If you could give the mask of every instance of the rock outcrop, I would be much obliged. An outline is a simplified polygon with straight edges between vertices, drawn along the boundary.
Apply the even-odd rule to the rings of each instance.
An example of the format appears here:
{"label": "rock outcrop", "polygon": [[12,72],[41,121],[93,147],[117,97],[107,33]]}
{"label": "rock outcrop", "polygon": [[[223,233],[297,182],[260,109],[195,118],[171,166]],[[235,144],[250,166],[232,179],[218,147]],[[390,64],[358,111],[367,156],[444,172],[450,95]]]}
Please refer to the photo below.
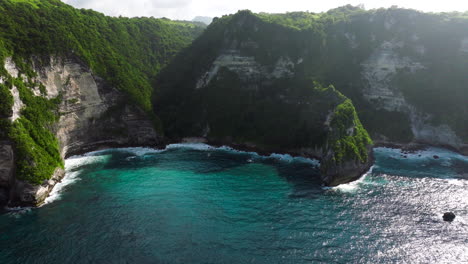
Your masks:
{"label": "rock outcrop", "polygon": [[96,77],[87,66],[76,58],[50,58],[50,64],[44,67],[34,66],[35,70],[38,74],[38,80],[46,86],[48,98],[52,98],[60,94],[63,98],[59,109],[61,116],[56,129],[56,133],[60,143],[62,157],[83,153],[100,148],[119,146],[139,146],[143,145],[154,146],[161,143],[161,137],[159,137],[149,116],[140,109],[132,104],[125,95],[109,85],[102,78]]}
{"label": "rock outcrop", "polygon": [[448,222],[452,222],[455,219],[456,215],[452,212],[447,212],[443,214],[443,220]]}
{"label": "rock outcrop", "polygon": [[[414,46],[414,50],[424,50],[424,46],[419,46],[413,43],[405,43],[402,41],[391,40],[393,41],[385,41],[377,48],[376,48],[368,59],[362,63],[362,76],[365,81],[362,96],[366,100],[374,107],[379,110],[382,109],[389,112],[399,112],[408,116],[409,125],[413,134],[413,142],[433,145],[448,146],[461,152],[464,146],[463,141],[451,127],[447,124],[436,124],[430,121],[434,118],[430,113],[424,112],[407,99],[396,81],[403,70],[407,74],[415,74],[427,71],[428,66],[414,60],[410,57],[401,55],[398,51],[407,46]],[[417,39],[414,34],[413,39]]]}
{"label": "rock outcrop", "polygon": [[[80,44],[73,39],[63,44],[61,52],[70,52],[70,56],[23,59],[26,63],[32,62],[31,67],[17,67],[13,58],[6,58],[0,74],[1,91],[9,107],[3,107],[0,121],[8,120],[18,125],[15,131],[22,131],[24,149],[35,150],[37,155],[23,163],[24,167],[40,163],[42,155],[50,155],[56,163],[61,158],[101,148],[121,146],[154,146],[163,143],[162,130],[169,140],[179,141],[185,138],[202,138],[208,142],[251,148],[264,152],[283,152],[321,159],[322,180],[328,185],[335,185],[356,179],[369,168],[372,162],[371,141],[367,130],[377,144],[393,144],[397,146],[424,144],[448,147],[468,155],[468,96],[466,68],[468,59],[467,22],[451,14],[442,16],[395,8],[366,11],[349,5],[321,14],[302,13],[274,14],[256,14],[246,11],[216,19],[201,36],[173,59],[171,51],[156,52],[145,59],[146,52],[153,49],[153,39],[166,39],[150,35],[142,49],[113,49],[104,55],[105,60],[92,60],[95,45],[105,49],[121,42],[113,40],[103,43],[97,41],[80,51],[73,49]],[[0,202],[7,200],[13,205],[40,204],[50,189],[62,176],[64,171],[56,170],[51,180],[42,181],[44,175],[32,185],[15,177],[16,147],[13,138],[0,130]],[[29,101],[24,96],[26,86],[36,98],[60,98],[58,121],[52,126],[49,121],[32,125],[21,117]],[[116,89],[94,74],[79,58],[85,58],[120,90]],[[57,137],[59,143],[34,138],[34,127],[51,138],[49,130]],[[2,58],[15,54],[14,50],[0,49]],[[162,119],[159,132],[153,127],[158,119]],[[125,32],[118,40],[132,41]],[[134,52],[138,53],[144,64],[134,60]],[[28,51],[28,47],[20,45],[19,50]],[[52,174],[51,166],[46,166],[48,174]],[[49,145],[54,145],[52,152],[46,150]],[[34,49],[27,54],[36,54]]]}

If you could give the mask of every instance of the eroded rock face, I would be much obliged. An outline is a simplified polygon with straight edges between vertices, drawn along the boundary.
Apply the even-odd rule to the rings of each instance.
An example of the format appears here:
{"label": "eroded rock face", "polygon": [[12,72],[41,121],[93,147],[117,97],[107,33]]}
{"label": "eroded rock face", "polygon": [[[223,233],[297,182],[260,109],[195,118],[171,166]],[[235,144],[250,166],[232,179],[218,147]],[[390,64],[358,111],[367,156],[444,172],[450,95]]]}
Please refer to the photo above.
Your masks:
{"label": "eroded rock face", "polygon": [[[47,95],[41,95],[40,91],[33,91],[36,96],[45,96],[50,99],[62,95],[62,101],[59,107],[60,119],[55,126],[54,131],[58,139],[62,158],[102,148],[125,146],[155,146],[161,143],[162,139],[158,134],[149,116],[142,110],[128,102],[124,94],[107,84],[104,80],[93,74],[89,67],[75,57],[63,58],[51,57],[46,66],[39,64],[34,58],[33,69],[39,75],[34,79],[44,85],[47,91]],[[9,206],[34,206],[42,204],[55,184],[60,181],[64,174],[63,169],[57,169],[51,179],[39,186],[30,184],[19,180],[14,177],[14,154],[12,145],[0,145],[0,205],[3,196],[8,195]],[[14,113],[11,119],[13,121],[20,117],[20,111],[23,106],[19,96],[15,96],[15,88],[11,89],[15,98]],[[5,67],[11,75],[19,73],[11,59],[7,59]]]}
{"label": "eroded rock face", "polygon": [[14,156],[13,147],[10,142],[0,142],[0,204],[5,204],[9,199],[9,191],[14,181]]}
{"label": "eroded rock face", "polygon": [[86,152],[100,148],[119,146],[133,146],[142,145],[153,146],[159,144],[161,140],[150,119],[141,109],[127,102],[127,98],[122,93],[111,87],[102,79],[94,75],[91,70],[77,59],[51,58],[49,67],[34,67],[39,74],[38,80],[47,87],[47,95],[50,99],[60,94],[64,97],[59,109],[62,114],[58,123],[56,133],[60,143],[62,157]]}
{"label": "eroded rock face", "polygon": [[362,75],[369,85],[363,91],[363,96],[368,100],[377,104],[382,108],[389,111],[409,111],[407,102],[399,90],[391,85],[392,79],[397,73],[398,70],[407,69],[414,72],[425,68],[421,63],[413,61],[407,57],[401,57],[396,51],[397,49],[402,47],[405,43],[393,41],[387,41],[382,43],[362,65],[363,67]]}
{"label": "eroded rock face", "polygon": [[[335,186],[353,181],[358,179],[368,172],[370,168],[374,163],[374,159],[372,155],[372,150],[369,146],[368,151],[370,157],[364,162],[357,160],[348,160],[337,165],[321,169],[321,178],[325,185],[330,186]],[[331,159],[334,154],[333,152],[329,152],[323,158],[323,160]]]}
{"label": "eroded rock face", "polygon": [[224,67],[237,74],[244,83],[253,83],[261,79],[271,80],[294,76],[294,72],[293,72],[295,65],[289,57],[280,57],[277,61],[272,70],[268,67],[257,62],[253,56],[242,56],[240,50],[236,49],[225,49],[216,59],[213,63],[209,71],[208,71],[197,80],[196,89],[202,88],[208,85],[211,81],[218,73],[221,68]]}
{"label": "eroded rock face", "polygon": [[10,142],[5,142],[1,143],[0,141],[0,187],[8,187],[10,184],[13,177],[14,167],[14,156],[13,147]]}
{"label": "eroded rock face", "polygon": [[[399,87],[393,82],[398,76],[398,71],[403,70],[414,74],[420,71],[424,71],[427,67],[421,63],[412,58],[399,54],[398,50],[407,45],[414,46],[414,50],[423,56],[425,52],[425,46],[393,40],[383,42],[371,55],[367,60],[362,63],[362,77],[367,82],[367,86],[363,89],[362,93],[363,97],[377,109],[383,109],[390,112],[400,112],[406,114],[409,118],[411,130],[413,134],[415,142],[420,143],[434,145],[448,146],[463,152],[464,145],[463,141],[455,132],[451,127],[446,124],[441,124],[435,125],[431,123],[432,116],[422,111],[410,103],[404,96]],[[413,41],[418,41],[419,37],[413,34]],[[461,46],[465,47],[465,40],[463,40]]]}
{"label": "eroded rock face", "polygon": [[46,181],[40,185],[33,185],[27,182],[15,180],[14,184],[11,189],[11,193],[10,197],[9,206],[38,206],[42,205],[55,185],[56,184],[61,181],[65,174],[65,170],[58,168],[50,179]]}

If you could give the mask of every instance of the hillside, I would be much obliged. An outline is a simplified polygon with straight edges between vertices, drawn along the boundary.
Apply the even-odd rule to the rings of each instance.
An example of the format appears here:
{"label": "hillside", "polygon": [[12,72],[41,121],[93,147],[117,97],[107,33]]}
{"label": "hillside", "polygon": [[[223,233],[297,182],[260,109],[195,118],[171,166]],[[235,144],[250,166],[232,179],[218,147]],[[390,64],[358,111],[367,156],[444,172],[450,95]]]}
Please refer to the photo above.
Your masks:
{"label": "hillside", "polygon": [[298,155],[315,157],[322,160],[322,178],[326,184],[335,185],[357,178],[368,166],[371,160],[369,156],[369,148],[372,142],[359,120],[352,102],[331,86],[327,87],[320,84],[311,75],[299,75],[295,66],[302,63],[299,57],[295,57],[289,52],[297,52],[297,41],[314,40],[317,32],[311,31],[311,37],[304,38],[300,33],[278,25],[266,22],[248,11],[243,11],[231,16],[227,16],[217,20],[187,49],[182,52],[160,75],[156,84],[157,90],[155,94],[155,111],[162,119],[166,135],[176,141],[189,137],[203,137],[211,143],[233,145],[239,148],[252,148],[259,151],[270,152],[286,152]]}
{"label": "hillside", "polygon": [[[429,14],[411,10],[393,8],[367,11],[356,7],[347,6],[319,14],[300,12],[281,14],[254,14],[248,11],[242,11],[235,15],[219,17],[182,57],[189,61],[199,54],[204,54],[203,58],[196,58],[196,67],[189,69],[180,63],[174,66],[173,72],[182,71],[186,77],[176,89],[189,89],[194,87],[193,80],[210,73],[212,65],[222,65],[219,55],[233,55],[234,59],[244,60],[246,69],[254,67],[253,62],[259,67],[271,69],[281,64],[296,79],[306,79],[316,81],[325,85],[332,84],[335,88],[353,101],[364,126],[378,143],[396,143],[400,144],[417,143],[446,146],[465,152],[468,139],[468,76],[465,72],[468,61],[468,15],[460,13]],[[162,83],[166,82],[174,72],[161,77]]]}
{"label": "hillside", "polygon": [[347,6],[320,13],[255,14],[247,10],[215,19],[208,27],[196,22],[173,21],[166,19],[110,17],[91,10],[76,9],[57,0],[6,0],[0,2],[0,123],[0,203],[8,202],[12,205],[36,205],[42,203],[50,190],[63,176],[63,161],[65,157],[105,147],[145,146],[161,147],[170,142],[196,140],[265,152],[278,152],[321,159],[322,181],[329,186],[357,179],[372,163],[372,143],[404,145],[425,144],[448,147],[468,154],[468,76],[465,72],[468,61],[468,14],[460,13],[429,14],[411,10],[392,8],[367,11],[356,7]]}
{"label": "hillside", "polygon": [[[320,14],[296,13],[281,15],[259,14],[261,20],[270,24],[285,27],[301,36],[301,41],[292,41],[297,45],[289,50],[289,55],[295,59],[301,58],[303,62],[297,72],[314,78],[326,84],[331,83],[341,92],[352,99],[364,124],[376,141],[405,143],[412,142],[450,146],[459,150],[468,140],[468,76],[465,71],[468,61],[468,13],[451,13],[431,14],[410,10],[394,8],[365,11],[356,7],[346,6]],[[302,42],[307,36],[311,37],[308,42]],[[316,32],[312,38],[311,32]]]}
{"label": "hillside", "polygon": [[[153,90],[150,82],[178,51],[190,44],[204,29],[197,23],[172,21],[165,19],[141,18],[112,18],[90,10],[76,9],[57,0],[31,1],[0,1],[0,62],[0,139],[3,151],[0,172],[0,192],[13,199],[14,194],[22,196],[16,198],[25,203],[35,203],[39,190],[48,189],[55,184],[48,179],[59,180],[64,157],[72,154],[94,149],[101,145],[108,146],[131,145],[154,145],[161,141],[162,135],[159,120],[152,112],[151,98]],[[22,195],[26,192],[32,195]]]}

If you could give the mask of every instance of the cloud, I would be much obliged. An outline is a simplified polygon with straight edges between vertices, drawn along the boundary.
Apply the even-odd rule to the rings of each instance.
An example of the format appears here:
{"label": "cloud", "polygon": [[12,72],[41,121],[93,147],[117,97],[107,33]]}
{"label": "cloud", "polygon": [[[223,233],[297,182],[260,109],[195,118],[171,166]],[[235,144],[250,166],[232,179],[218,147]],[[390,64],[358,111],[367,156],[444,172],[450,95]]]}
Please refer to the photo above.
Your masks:
{"label": "cloud", "polygon": [[129,1],[125,0],[62,0],[66,3],[79,8],[92,9],[113,16],[119,16],[119,15],[132,17],[137,16],[171,17],[179,19],[184,15],[189,15],[187,11],[193,0],[135,0]]}
{"label": "cloud", "polygon": [[468,10],[468,1],[451,0],[439,1],[415,0],[333,0],[321,1],[299,0],[278,1],[276,0],[61,0],[66,3],[79,8],[83,8],[92,9],[113,16],[143,16],[166,17],[173,19],[183,19],[190,20],[196,16],[221,16],[225,14],[231,14],[243,9],[249,9],[255,12],[264,12],[279,13],[291,11],[303,11],[320,12],[348,4],[356,5],[360,4],[364,4],[366,8],[370,8],[389,7],[393,5],[427,11],[464,11]]}

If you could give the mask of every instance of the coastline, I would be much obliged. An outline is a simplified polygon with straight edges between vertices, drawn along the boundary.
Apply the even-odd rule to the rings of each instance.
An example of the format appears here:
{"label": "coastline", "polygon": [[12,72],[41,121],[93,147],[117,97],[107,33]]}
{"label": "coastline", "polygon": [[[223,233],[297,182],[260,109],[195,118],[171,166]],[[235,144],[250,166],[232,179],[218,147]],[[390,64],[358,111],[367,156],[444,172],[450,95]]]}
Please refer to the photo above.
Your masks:
{"label": "coastline", "polygon": [[431,147],[438,148],[446,149],[455,152],[464,156],[468,156],[468,145],[466,144],[461,145],[459,149],[453,146],[447,145],[434,144],[426,143],[413,142],[407,143],[399,143],[383,141],[379,141],[375,140],[373,148],[384,147],[395,149],[400,149],[405,153],[413,153],[417,151],[420,151],[425,150]]}
{"label": "coastline", "polygon": [[[267,149],[251,144],[242,144],[231,142],[227,142],[215,141],[204,138],[185,138],[175,141],[166,141],[161,144],[151,145],[145,144],[122,144],[115,142],[110,142],[95,144],[70,153],[66,153],[66,159],[76,156],[82,156],[92,152],[108,150],[119,148],[145,148],[163,151],[170,145],[185,144],[205,144],[215,148],[228,147],[235,151],[255,153],[260,156],[267,157],[271,156],[275,154],[282,155],[288,155],[294,158],[303,158],[321,161],[320,157],[318,157],[317,152],[308,152],[304,150],[291,150],[281,151],[278,149]],[[381,147],[400,150],[404,155],[426,150],[431,147],[446,149],[460,154],[464,156],[468,156],[467,154],[453,147],[418,143],[410,143],[406,144],[375,141],[373,149]],[[39,185],[34,187],[41,192],[41,201],[35,204],[37,208],[47,203],[57,186],[61,186],[64,180],[67,180],[67,174],[63,173],[61,178],[54,177],[53,181],[48,181],[47,186]],[[370,170],[374,164],[375,160],[372,154],[370,161],[360,169],[356,176],[348,179],[344,182],[333,184],[328,187],[335,187],[344,184],[348,184],[360,179],[365,174]],[[15,209],[18,205],[28,208],[32,205],[25,203],[13,203],[11,208]]]}

